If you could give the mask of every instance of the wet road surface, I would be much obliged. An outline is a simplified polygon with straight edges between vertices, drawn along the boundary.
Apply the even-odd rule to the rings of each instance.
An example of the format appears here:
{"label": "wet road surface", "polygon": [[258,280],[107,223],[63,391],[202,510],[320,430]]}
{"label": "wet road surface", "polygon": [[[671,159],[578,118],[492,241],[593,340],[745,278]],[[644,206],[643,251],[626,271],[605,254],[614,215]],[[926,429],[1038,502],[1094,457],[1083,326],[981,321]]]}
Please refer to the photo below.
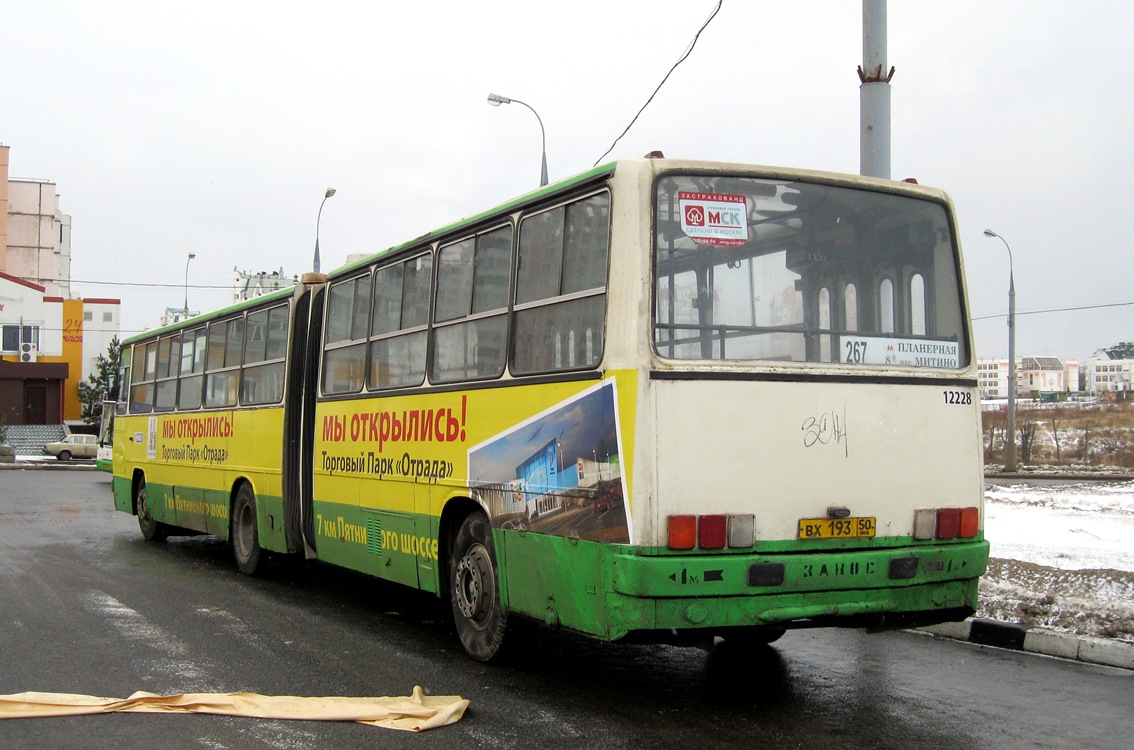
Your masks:
{"label": "wet road surface", "polygon": [[502,665],[481,665],[465,657],[433,597],[321,565],[283,566],[265,580],[240,576],[224,543],[212,537],[183,537],[159,545],[142,541],[135,518],[112,510],[108,475],[92,471],[2,471],[0,480],[0,694],[36,690],[124,697],[133,692],[240,691],[300,695],[405,695],[417,684],[436,694],[459,694],[473,702],[468,715],[456,725],[416,735],[358,725],[214,717],[125,714],[0,722],[1,748],[331,748],[671,748],[708,747],[778,748],[1115,748],[1129,742],[1134,673],[906,633],[869,635],[858,631],[797,631],[758,651],[604,644],[568,634],[544,631]]}

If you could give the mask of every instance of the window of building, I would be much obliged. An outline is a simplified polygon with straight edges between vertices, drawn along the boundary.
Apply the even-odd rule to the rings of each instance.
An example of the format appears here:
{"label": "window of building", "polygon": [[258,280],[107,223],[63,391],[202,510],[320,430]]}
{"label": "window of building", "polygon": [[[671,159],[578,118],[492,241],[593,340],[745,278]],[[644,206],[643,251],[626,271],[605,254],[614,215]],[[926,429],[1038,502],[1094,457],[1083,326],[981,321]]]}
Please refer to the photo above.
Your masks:
{"label": "window of building", "polygon": [[8,352],[19,352],[22,344],[34,344],[38,349],[40,338],[40,326],[3,325],[0,334],[3,351]]}

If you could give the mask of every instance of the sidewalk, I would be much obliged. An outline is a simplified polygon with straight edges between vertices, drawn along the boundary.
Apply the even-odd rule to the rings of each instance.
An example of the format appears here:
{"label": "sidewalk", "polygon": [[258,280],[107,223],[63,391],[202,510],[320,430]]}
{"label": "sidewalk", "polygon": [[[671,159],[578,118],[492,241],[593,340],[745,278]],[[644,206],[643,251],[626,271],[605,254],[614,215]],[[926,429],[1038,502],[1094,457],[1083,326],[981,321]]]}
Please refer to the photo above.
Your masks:
{"label": "sidewalk", "polygon": [[912,631],[983,645],[1028,652],[1089,663],[1134,670],[1134,642],[1121,640],[1092,637],[1028,627],[994,620],[970,618],[962,622],[946,623],[922,628]]}

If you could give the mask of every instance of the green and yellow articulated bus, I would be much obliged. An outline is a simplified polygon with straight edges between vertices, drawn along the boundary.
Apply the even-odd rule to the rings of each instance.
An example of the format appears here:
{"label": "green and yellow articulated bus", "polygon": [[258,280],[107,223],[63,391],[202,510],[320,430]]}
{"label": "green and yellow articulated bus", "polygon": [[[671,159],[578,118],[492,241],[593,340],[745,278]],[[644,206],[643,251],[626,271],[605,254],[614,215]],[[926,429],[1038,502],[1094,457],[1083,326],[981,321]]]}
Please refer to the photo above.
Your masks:
{"label": "green and yellow articulated bus", "polygon": [[491,660],[508,640],[509,627],[535,621],[604,639],[772,641],[790,628],[825,626],[896,628],[962,619],[973,612],[986,562],[977,377],[954,211],[946,194],[920,185],[782,168],[648,158],[612,162],[324,275],[306,274],[295,287],[125,340],[114,436],[113,481],[116,508],[136,515],[146,539],[203,531],[230,541],[239,570],[255,575],[272,554],[304,556],[429,591],[449,601],[461,644],[474,659]]}

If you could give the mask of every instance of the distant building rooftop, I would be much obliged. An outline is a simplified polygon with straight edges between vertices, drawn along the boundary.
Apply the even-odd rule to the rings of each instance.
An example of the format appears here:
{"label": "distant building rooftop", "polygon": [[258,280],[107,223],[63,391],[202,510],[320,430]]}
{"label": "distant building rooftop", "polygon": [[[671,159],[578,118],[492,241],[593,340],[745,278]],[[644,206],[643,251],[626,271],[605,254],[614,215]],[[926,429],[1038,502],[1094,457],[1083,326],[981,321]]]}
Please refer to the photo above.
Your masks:
{"label": "distant building rooftop", "polygon": [[1063,363],[1060,359],[1053,357],[1023,357],[1023,370],[1045,370],[1060,371],[1064,369]]}

